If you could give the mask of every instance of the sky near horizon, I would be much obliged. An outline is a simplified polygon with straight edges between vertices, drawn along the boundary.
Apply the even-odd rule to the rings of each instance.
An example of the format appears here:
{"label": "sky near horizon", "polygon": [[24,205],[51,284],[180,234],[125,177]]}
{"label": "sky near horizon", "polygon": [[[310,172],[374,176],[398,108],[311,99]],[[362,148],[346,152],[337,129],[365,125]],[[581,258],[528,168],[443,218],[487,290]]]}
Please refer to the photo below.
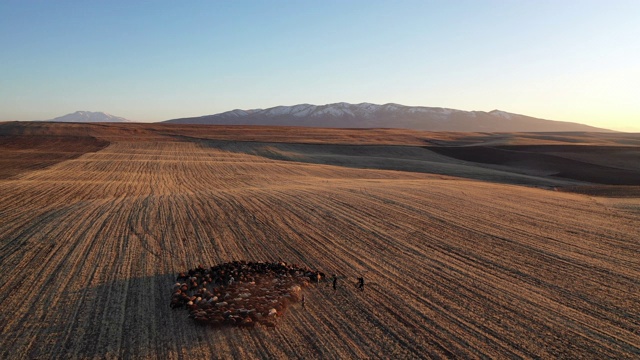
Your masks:
{"label": "sky near horizon", "polygon": [[136,121],[154,121],[219,113],[237,108],[249,109],[306,103],[320,105],[338,102],[414,105],[485,111],[496,109],[547,119],[575,122],[617,130],[640,132],[640,1],[549,0],[345,1],[324,0],[320,1],[60,1],[0,0],[0,121],[49,119],[79,110],[101,111]]}

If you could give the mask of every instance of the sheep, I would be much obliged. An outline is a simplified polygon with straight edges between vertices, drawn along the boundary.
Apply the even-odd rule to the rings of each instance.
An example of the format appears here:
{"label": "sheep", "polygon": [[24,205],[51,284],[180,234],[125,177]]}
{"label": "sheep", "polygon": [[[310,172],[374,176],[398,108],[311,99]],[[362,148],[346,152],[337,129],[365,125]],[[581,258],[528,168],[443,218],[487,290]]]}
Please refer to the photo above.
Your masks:
{"label": "sheep", "polygon": [[[197,322],[217,326],[224,324],[246,327],[252,327],[256,322],[281,316],[285,313],[289,302],[298,302],[301,298],[302,289],[312,282],[319,283],[324,277],[324,273],[281,261],[276,263],[260,262],[234,261],[205,269],[201,266],[179,274],[179,282],[174,285],[170,304],[171,308],[187,307],[191,317]],[[266,326],[275,325],[271,320]],[[211,292],[206,286],[211,286]]]}

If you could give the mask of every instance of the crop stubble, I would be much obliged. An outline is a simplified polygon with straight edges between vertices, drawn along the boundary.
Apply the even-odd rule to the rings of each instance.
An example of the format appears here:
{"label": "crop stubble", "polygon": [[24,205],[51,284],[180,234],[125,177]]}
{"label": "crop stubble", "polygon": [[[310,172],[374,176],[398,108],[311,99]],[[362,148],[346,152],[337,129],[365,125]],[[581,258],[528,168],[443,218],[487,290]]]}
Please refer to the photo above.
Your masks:
{"label": "crop stubble", "polygon": [[[608,208],[586,196],[405,172],[366,170],[272,160],[239,152],[226,151],[187,141],[115,141],[102,150],[0,181],[0,269],[3,275],[0,284],[0,357],[84,357],[236,358],[240,357],[297,358],[536,357],[637,358],[640,354],[640,269],[637,215]],[[186,268],[225,262],[236,259],[287,261],[346,276],[335,293],[328,285],[307,291],[307,308],[292,307],[274,329],[214,330],[198,326],[167,305],[175,274]],[[357,291],[353,283],[360,274],[366,278],[366,291]]]}

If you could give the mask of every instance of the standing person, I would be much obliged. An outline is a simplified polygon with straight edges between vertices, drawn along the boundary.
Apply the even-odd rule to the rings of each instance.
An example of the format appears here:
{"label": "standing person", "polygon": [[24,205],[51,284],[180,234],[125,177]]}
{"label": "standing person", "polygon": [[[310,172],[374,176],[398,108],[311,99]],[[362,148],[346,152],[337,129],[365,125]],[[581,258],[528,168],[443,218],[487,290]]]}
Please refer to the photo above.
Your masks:
{"label": "standing person", "polygon": [[333,274],[333,290],[336,291],[337,289],[337,275],[335,274]]}
{"label": "standing person", "polygon": [[305,307],[305,296],[306,295],[302,294],[301,303],[303,310]]}
{"label": "standing person", "polygon": [[364,279],[363,277],[359,277],[358,280],[358,288],[362,291],[364,291]]}

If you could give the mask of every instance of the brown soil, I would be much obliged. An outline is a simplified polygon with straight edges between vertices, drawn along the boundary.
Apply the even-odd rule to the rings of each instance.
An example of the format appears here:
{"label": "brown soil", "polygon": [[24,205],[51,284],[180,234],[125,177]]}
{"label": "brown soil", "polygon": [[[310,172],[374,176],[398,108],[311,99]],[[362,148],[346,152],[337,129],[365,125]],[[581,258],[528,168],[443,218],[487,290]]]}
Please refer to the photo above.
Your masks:
{"label": "brown soil", "polygon": [[[255,144],[236,142],[229,149],[203,140],[216,138],[215,129],[188,128],[171,132],[171,127],[141,124],[103,126],[49,124],[7,135],[39,136],[50,131],[57,136],[88,136],[111,143],[103,149],[0,180],[0,310],[0,358],[516,358],[639,358],[640,350],[640,262],[640,213],[625,211],[590,196],[417,172],[357,168],[354,156],[346,166],[294,161],[295,157],[313,157],[313,153],[284,153],[286,162],[255,153]],[[337,292],[327,285],[306,289],[306,308],[293,304],[275,327],[217,329],[199,326],[166,303],[177,273],[200,264],[224,263],[236,259],[283,260],[341,276]],[[473,165],[428,151],[432,164],[471,174]],[[407,135],[377,131],[380,143],[408,146],[398,138],[430,141],[429,133]],[[357,143],[370,141],[363,133],[333,130],[331,140],[363,136]],[[354,288],[358,276],[365,276],[365,291]],[[464,141],[464,135],[439,135],[449,141]],[[259,128],[240,137],[264,138]],[[626,198],[625,206],[634,207],[638,199]],[[478,166],[499,176],[504,171]],[[289,145],[301,139],[292,133]]]}

